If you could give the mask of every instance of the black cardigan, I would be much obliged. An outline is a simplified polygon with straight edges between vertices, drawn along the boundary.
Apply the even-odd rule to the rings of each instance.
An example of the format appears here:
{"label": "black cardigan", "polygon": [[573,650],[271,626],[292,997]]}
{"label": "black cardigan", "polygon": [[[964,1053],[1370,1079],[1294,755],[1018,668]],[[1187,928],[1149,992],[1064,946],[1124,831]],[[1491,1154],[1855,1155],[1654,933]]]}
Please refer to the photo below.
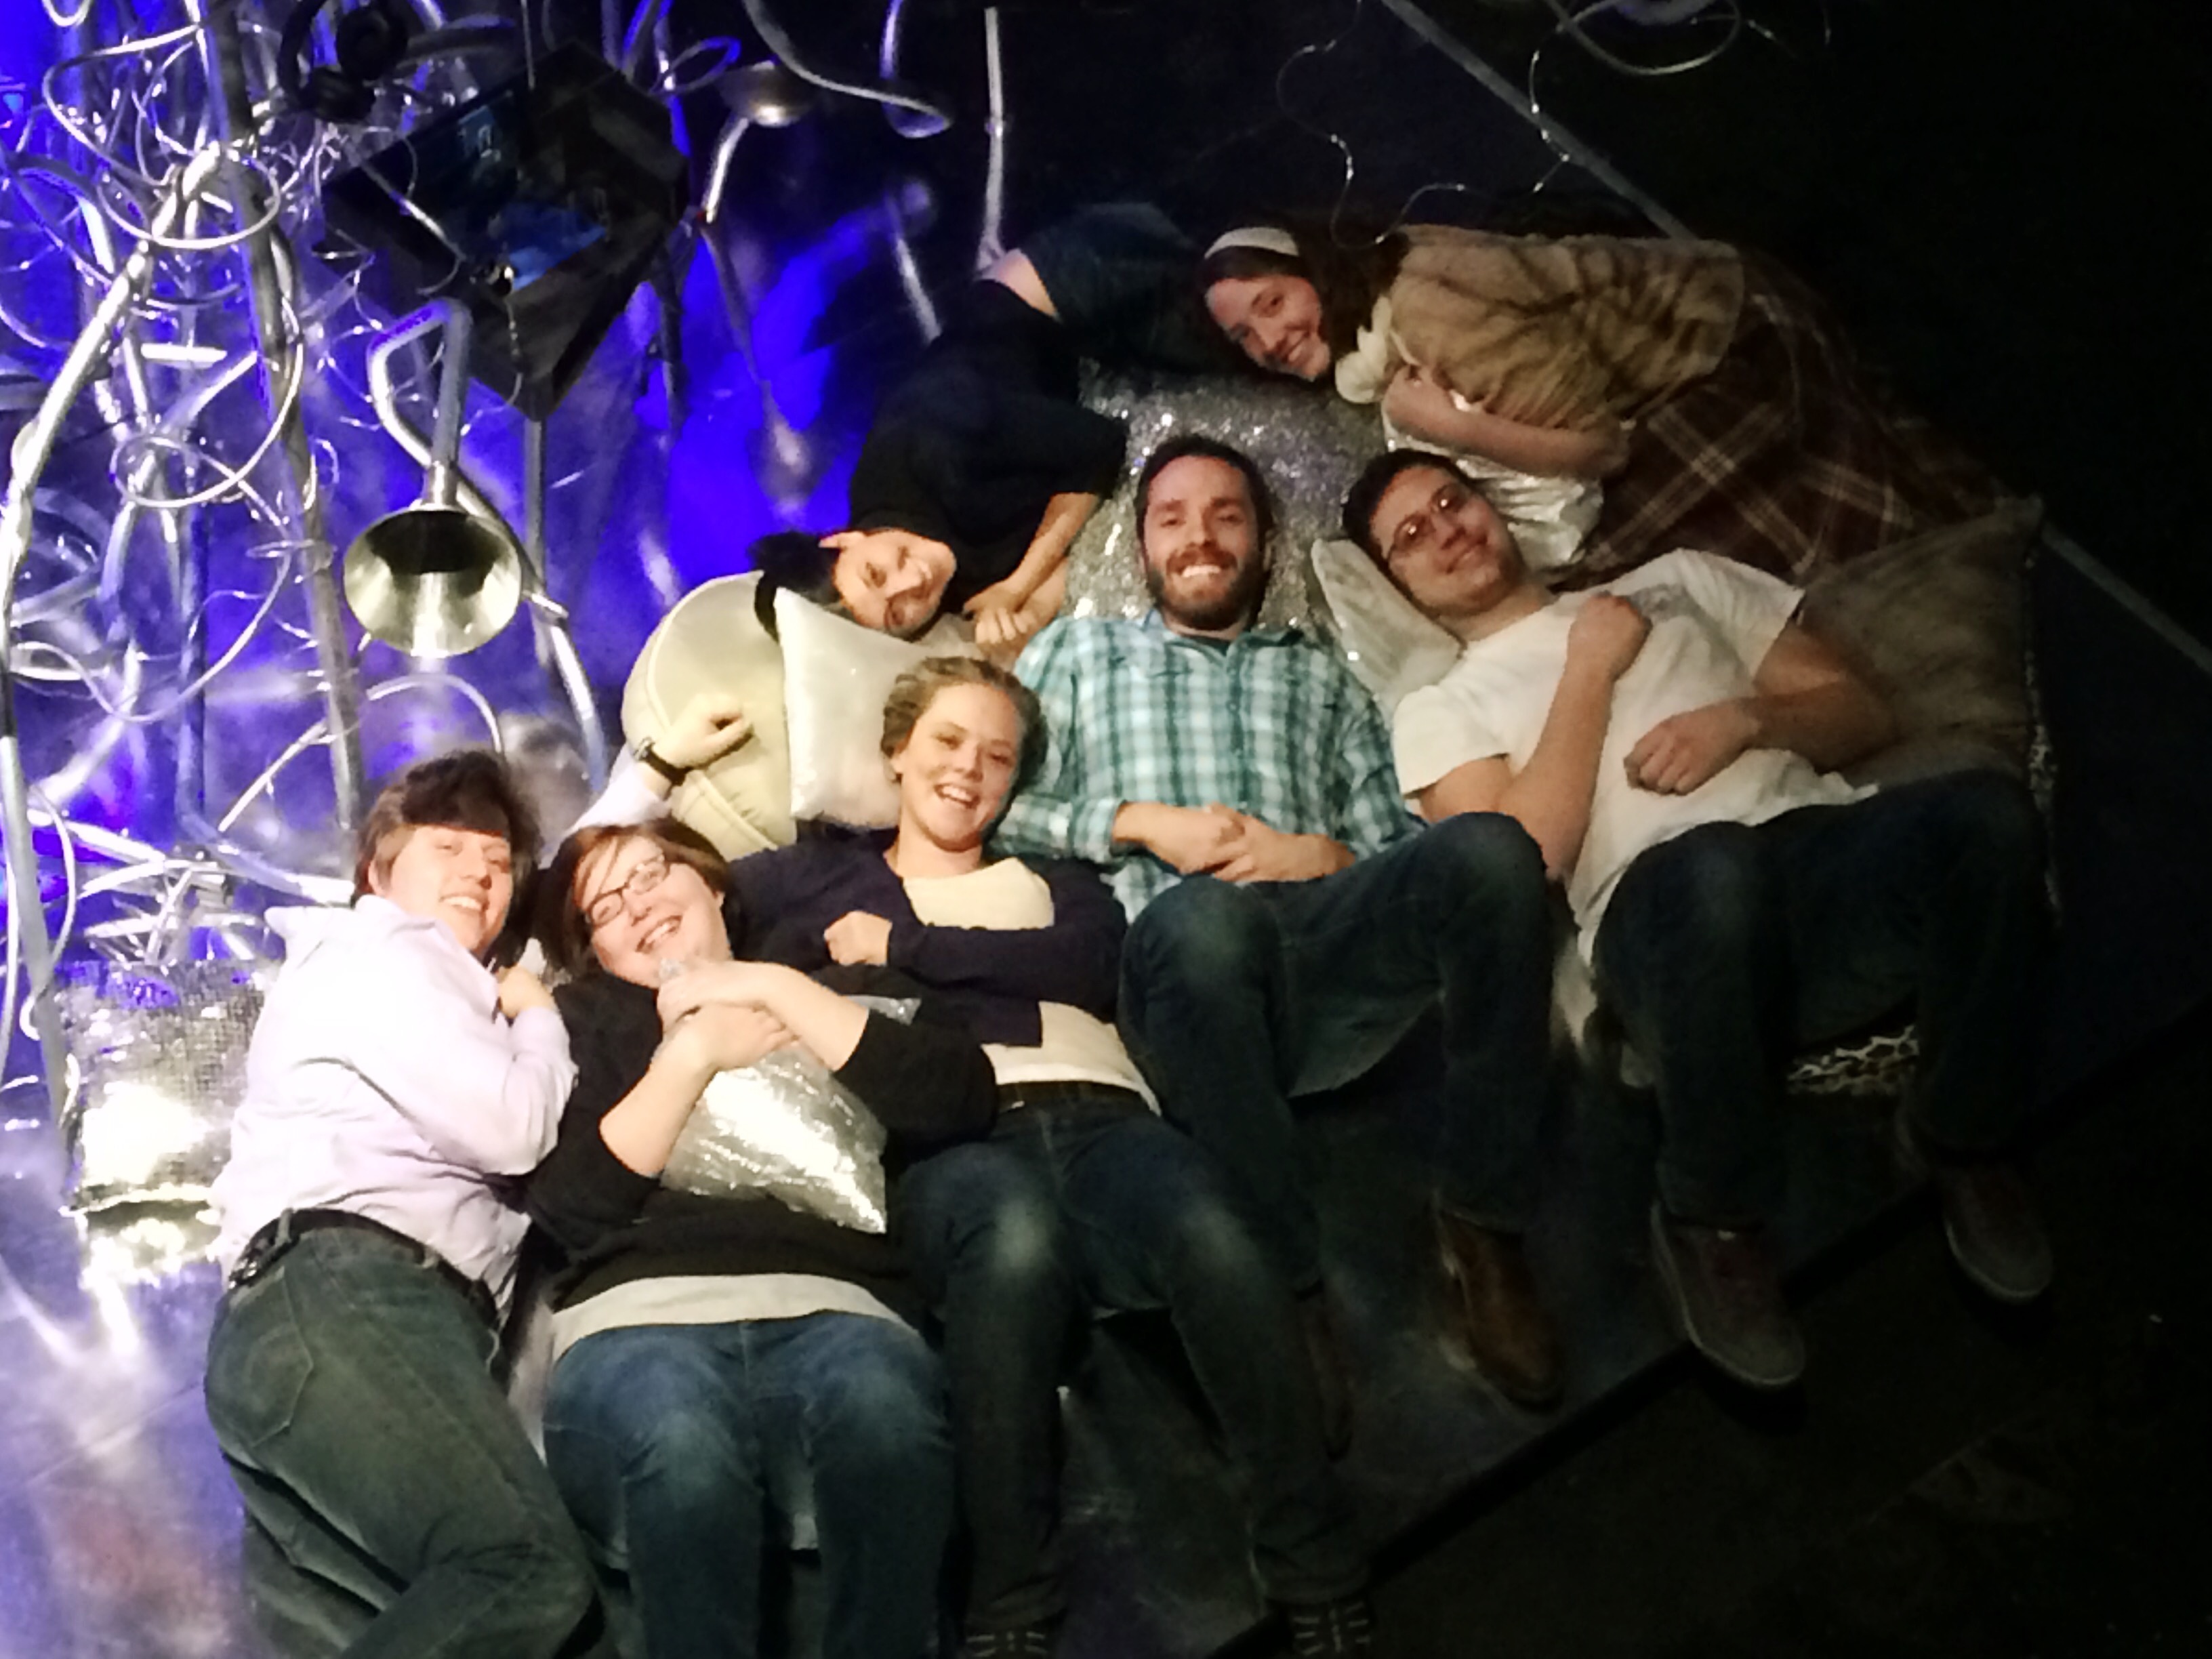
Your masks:
{"label": "black cardigan", "polygon": [[[553,1152],[526,1182],[528,1211],[557,1258],[551,1297],[565,1309],[619,1284],[653,1278],[765,1273],[812,1274],[855,1284],[910,1321],[919,1313],[896,1237],[858,1231],[768,1198],[727,1198],[678,1192],[621,1164],[600,1137],[600,1121],[643,1079],[662,1036],[654,990],[596,973],[556,992],[579,1073]],[[885,1126],[890,1167],[942,1141],[971,1136],[987,1127],[997,1107],[996,1085],[988,1060],[966,1031],[926,997],[912,1025],[872,1012],[858,1047],[836,1074]],[[899,997],[920,994],[911,979],[884,969],[835,969],[814,976],[838,991]]]}
{"label": "black cardigan", "polygon": [[1114,1020],[1126,915],[1093,865],[1070,860],[1028,860],[1053,896],[1054,924],[1041,929],[1001,930],[924,925],[915,915],[905,887],[883,856],[892,836],[888,831],[804,842],[741,858],[731,866],[726,915],[733,947],[744,957],[780,963],[817,975],[832,962],[823,937],[826,928],[850,910],[867,911],[890,922],[888,963],[927,988],[982,1042],[1032,1046],[1041,1041],[1040,1001],[1069,1004],[1108,1022]]}
{"label": "black cardigan", "polygon": [[997,283],[980,280],[962,295],[945,333],[928,347],[916,367],[883,398],[848,485],[848,523],[860,530],[899,528],[947,544],[957,567],[943,598],[945,610],[957,612],[976,592],[1012,574],[1036,534],[1051,497],[1062,493],[1112,494],[1120,480],[1125,443],[1123,423],[1080,405],[1074,344],[1065,329]]}

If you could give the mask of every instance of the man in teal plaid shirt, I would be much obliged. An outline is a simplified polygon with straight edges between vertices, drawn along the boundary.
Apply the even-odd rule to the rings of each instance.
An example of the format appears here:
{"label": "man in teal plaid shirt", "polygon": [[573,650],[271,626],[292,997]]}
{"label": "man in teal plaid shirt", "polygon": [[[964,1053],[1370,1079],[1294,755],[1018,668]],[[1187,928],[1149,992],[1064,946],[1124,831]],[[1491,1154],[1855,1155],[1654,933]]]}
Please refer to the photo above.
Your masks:
{"label": "man in teal plaid shirt", "polygon": [[1265,483],[1249,458],[1211,440],[1188,436],[1166,442],[1146,462],[1137,492],[1140,553],[1157,609],[1143,619],[1061,618],[1030,644],[1016,670],[1042,701],[1050,738],[1046,757],[999,825],[1003,851],[1085,858],[1104,866],[1133,922],[1124,952],[1121,1022],[1173,1117],[1229,1169],[1254,1231],[1298,1297],[1325,1394],[1340,1427],[1346,1394],[1322,1284],[1317,1224],[1299,1161],[1289,1097],[1340,1085],[1373,1066],[1436,999],[1443,1000],[1445,1091],[1434,1155],[1436,1232],[1462,1340],[1496,1387],[1524,1405],[1549,1406],[1560,1392],[1557,1340],[1534,1293],[1520,1237],[1533,1204],[1548,1036],[1550,928],[1542,862],[1533,841],[1509,817],[1482,813],[1420,830],[1403,809],[1381,714],[1334,652],[1291,629],[1257,625],[1272,514]]}

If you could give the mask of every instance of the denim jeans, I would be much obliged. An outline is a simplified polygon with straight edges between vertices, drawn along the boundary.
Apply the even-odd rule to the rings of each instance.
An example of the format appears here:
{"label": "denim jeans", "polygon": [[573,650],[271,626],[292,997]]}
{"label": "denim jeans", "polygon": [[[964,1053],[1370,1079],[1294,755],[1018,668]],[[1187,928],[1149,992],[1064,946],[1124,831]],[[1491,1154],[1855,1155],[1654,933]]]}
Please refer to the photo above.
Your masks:
{"label": "denim jeans", "polygon": [[253,1281],[225,1295],[210,1335],[206,1380],[208,1415],[248,1513],[248,1594],[283,1650],[414,1659],[538,1659],[586,1652],[611,1655],[587,1557],[552,1483],[492,1374],[496,1338],[459,1292],[402,1240],[357,1231],[305,1233]]}
{"label": "denim jeans", "polygon": [[1662,1201],[1680,1219],[1714,1225],[1752,1225],[1772,1211],[1782,1187],[1781,1119],[1786,1061],[1796,1049],[1847,1034],[1912,1000],[1922,1054],[1908,1104],[1917,1133],[1935,1151],[1968,1157],[1995,1152],[2012,1136],[2030,1102],[2029,1041],[2046,917],[2042,898],[2039,824],[2027,793],[2008,776],[1979,771],[1925,780],[1843,805],[1799,809],[1757,826],[1706,824],[1645,851],[1626,870],[1602,918],[1594,947],[1597,986],[1654,1070],[1664,1134],[1658,1175]]}
{"label": "denim jeans", "polygon": [[593,1333],[561,1355],[550,1382],[545,1425],[547,1458],[556,1480],[595,1551],[629,1578],[648,1659],[750,1659],[761,1644],[760,1583],[775,1467],[795,1449],[810,1480],[827,1605],[823,1659],[919,1659],[934,1651],[938,1580],[953,1519],[952,1473],[938,1362],[918,1334],[902,1322],[864,1316],[821,1312],[795,1318],[714,1324],[638,1326]]}
{"label": "denim jeans", "polygon": [[1536,845],[1510,817],[1480,813],[1449,819],[1327,878],[1297,883],[1237,885],[1202,876],[1185,878],[1150,903],[1132,927],[1124,950],[1121,1014],[1125,1035],[1160,1095],[1164,1110],[1221,1161],[1255,1234],[1285,1280],[1301,1293],[1320,1283],[1319,1233],[1289,1104],[1291,1096],[1350,1081],[1381,1059],[1430,1005],[1442,1000],[1445,1079],[1439,1138],[1431,1158],[1438,1200],[1483,1225],[1517,1232],[1533,1207],[1537,1136],[1547,1096],[1552,933],[1544,873]]}
{"label": "denim jeans", "polygon": [[1061,1611],[1056,1387],[1072,1328],[1091,1309],[1168,1311],[1231,1450],[1249,1475],[1255,1561],[1269,1596],[1294,1603],[1346,1595],[1365,1577],[1347,1504],[1327,1463],[1316,1393],[1287,1290],[1252,1242],[1204,1152],[1124,1090],[1056,1085],[1042,1103],[1002,1109],[988,1138],[939,1151],[906,1173],[896,1199],[911,1260],[942,1325],[963,1503],[974,1552],[968,1626],[992,1630],[1047,1620]]}

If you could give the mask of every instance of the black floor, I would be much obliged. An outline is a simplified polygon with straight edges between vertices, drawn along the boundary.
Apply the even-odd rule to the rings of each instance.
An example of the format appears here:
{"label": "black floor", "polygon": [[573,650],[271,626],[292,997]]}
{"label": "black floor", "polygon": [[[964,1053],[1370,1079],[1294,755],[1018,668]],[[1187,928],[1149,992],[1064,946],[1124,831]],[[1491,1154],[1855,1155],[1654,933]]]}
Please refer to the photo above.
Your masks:
{"label": "black floor", "polygon": [[[1817,283],[1921,407],[1978,447],[2006,477],[2044,493],[2060,524],[2203,639],[2212,635],[2212,568],[2205,520],[2212,507],[2212,423],[2204,398],[2212,338],[2203,309],[2212,260],[2201,210],[2212,179],[2205,112],[2212,94],[2212,8],[2125,0],[1740,0],[1752,27],[1703,70],[1643,80],[1608,70],[1553,33],[1552,0],[1425,0],[1425,9],[1524,91],[1534,52],[1538,102],[1698,234],[1753,242],[1782,256]],[[1700,25],[1660,33],[1615,27],[1600,42],[1665,62],[1715,38]]]}
{"label": "black floor", "polygon": [[1960,1286],[1929,1210],[1913,1208],[1822,1270],[1802,1304],[1811,1360],[1803,1400],[1779,1412],[1752,1410],[1677,1362],[1577,1447],[1425,1535],[1384,1584],[1379,1601],[1393,1653],[1507,1659],[1800,1659],[1943,1654],[1950,1659],[2118,1658],[2212,1651],[2212,1595],[2202,1576],[2212,1522],[2212,1289],[2203,1274],[2212,1231],[2202,1194],[2212,1162],[2212,1015],[2202,1012],[2066,1104],[2072,1120],[2044,1143],[2037,1165],[2063,1272],[2050,1305],[2019,1320],[1994,1317]]}

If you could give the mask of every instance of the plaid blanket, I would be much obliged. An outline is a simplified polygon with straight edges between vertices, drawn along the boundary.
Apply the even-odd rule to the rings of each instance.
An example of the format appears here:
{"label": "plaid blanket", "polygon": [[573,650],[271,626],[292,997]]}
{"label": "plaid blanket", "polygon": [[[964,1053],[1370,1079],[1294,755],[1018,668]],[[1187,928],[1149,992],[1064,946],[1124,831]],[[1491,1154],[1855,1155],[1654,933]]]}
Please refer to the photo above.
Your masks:
{"label": "plaid blanket", "polygon": [[1905,410],[1859,371],[1848,342],[1813,291],[1771,261],[1747,254],[1745,307],[1727,355],[1713,372],[1648,412],[1632,432],[1626,469],[1604,482],[1604,508],[1568,586],[1598,584],[1680,546],[1735,558],[1802,585],[1826,567],[1932,528],[1986,513],[2002,494],[1993,479],[1921,418]]}

